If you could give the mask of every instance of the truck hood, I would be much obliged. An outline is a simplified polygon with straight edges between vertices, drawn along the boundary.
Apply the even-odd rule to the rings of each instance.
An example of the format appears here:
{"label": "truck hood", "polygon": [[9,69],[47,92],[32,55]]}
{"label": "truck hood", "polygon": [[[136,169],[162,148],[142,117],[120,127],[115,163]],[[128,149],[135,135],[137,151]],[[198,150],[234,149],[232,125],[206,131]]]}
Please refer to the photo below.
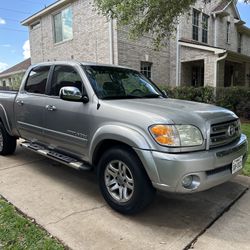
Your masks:
{"label": "truck hood", "polygon": [[143,116],[149,118],[150,122],[157,123],[162,123],[164,122],[168,124],[172,123],[177,124],[192,124],[196,126],[201,128],[205,125],[206,121],[215,121],[219,119],[225,119],[225,120],[237,118],[237,116],[232,112],[226,109],[212,105],[182,100],[172,99],[154,98],[156,99],[136,99],[116,100],[108,101],[110,105],[118,109],[121,109],[122,113],[126,116],[127,115],[136,113],[139,120]]}

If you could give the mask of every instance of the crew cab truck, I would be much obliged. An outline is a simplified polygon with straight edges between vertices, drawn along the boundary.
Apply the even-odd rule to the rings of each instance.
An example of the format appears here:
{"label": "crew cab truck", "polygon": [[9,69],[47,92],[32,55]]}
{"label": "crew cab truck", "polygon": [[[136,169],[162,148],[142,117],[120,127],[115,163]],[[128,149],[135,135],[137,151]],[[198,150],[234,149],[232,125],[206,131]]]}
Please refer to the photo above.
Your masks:
{"label": "crew cab truck", "polygon": [[23,138],[21,146],[74,168],[81,170],[88,170],[92,169],[96,171],[101,192],[108,204],[117,211],[126,214],[130,214],[138,212],[144,208],[152,201],[156,189],[168,192],[183,193],[191,193],[206,190],[229,180],[240,172],[246,160],[248,144],[246,136],[241,133],[239,118],[231,111],[211,105],[168,98],[155,84],[138,72],[129,68],[74,62],[49,62],[32,66],[26,71],[19,92],[0,92],[0,155],[8,155],[15,152],[17,138]]}

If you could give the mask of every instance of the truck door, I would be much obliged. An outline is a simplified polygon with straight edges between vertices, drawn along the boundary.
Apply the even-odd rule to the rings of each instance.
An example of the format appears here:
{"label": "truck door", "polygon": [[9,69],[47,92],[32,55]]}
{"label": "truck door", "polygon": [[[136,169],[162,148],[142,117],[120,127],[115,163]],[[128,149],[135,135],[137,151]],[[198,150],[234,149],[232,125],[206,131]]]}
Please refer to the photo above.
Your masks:
{"label": "truck door", "polygon": [[90,105],[79,102],[63,101],[59,96],[59,92],[62,87],[71,86],[77,87],[79,90],[83,91],[84,87],[83,82],[78,72],[74,67],[67,65],[58,65],[54,67],[50,89],[50,97],[46,99],[45,122],[45,127],[44,134],[51,148],[54,148],[55,150],[64,152],[78,156],[84,160],[87,153],[87,148],[88,138],[87,138],[89,127],[89,121]]}
{"label": "truck door", "polygon": [[15,111],[16,120],[17,128],[22,138],[35,142],[43,142],[43,136],[44,119],[45,105],[45,91],[49,73],[50,69],[50,66],[39,66],[32,69],[29,74],[25,84],[24,89],[20,90],[16,99],[14,107]]}

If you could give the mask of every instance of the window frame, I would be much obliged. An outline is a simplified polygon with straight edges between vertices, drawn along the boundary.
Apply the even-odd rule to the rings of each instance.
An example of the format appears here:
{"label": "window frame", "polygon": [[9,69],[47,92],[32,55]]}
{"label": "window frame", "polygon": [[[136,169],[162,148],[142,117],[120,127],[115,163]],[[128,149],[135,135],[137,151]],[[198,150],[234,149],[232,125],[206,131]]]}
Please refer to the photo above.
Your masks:
{"label": "window frame", "polygon": [[[151,62],[145,61],[141,61],[140,64],[140,73],[144,75],[147,79],[152,80],[153,78],[153,73],[152,69],[153,67],[153,63]],[[150,66],[150,70],[143,70],[142,67],[143,69],[143,64],[148,65],[149,68]],[[148,71],[150,74],[150,76],[148,76]],[[147,72],[147,75],[143,73],[146,72]],[[144,68],[146,67],[145,65]]]}
{"label": "window frame", "polygon": [[[199,36],[200,38],[199,34],[200,28],[200,13],[202,13],[198,10],[194,8],[193,9],[192,24],[192,40],[197,41],[199,41]],[[197,36],[197,40],[195,36],[196,35],[195,32],[196,30]],[[195,14],[197,14],[197,18],[195,18]],[[196,21],[198,22],[195,22]]]}
{"label": "window frame", "polygon": [[[53,36],[54,43],[55,45],[59,44],[73,40],[74,35],[73,28],[73,17],[74,19],[73,13],[73,9],[71,4],[64,6],[59,10],[58,10],[51,15],[52,24]],[[62,12],[67,9],[69,9],[70,8],[72,12],[72,37],[67,39],[63,39],[63,25],[62,28],[62,40],[57,42],[56,39],[56,33],[55,20],[55,16],[59,14],[63,15],[62,14]],[[61,20],[61,25],[62,23],[62,18]]]}
{"label": "window frame", "polygon": [[209,25],[209,15],[208,15],[204,13],[202,13],[202,42],[207,44],[208,43],[208,39]]}
{"label": "window frame", "polygon": [[[25,83],[23,87],[22,92],[26,93],[24,94],[34,95],[45,96],[47,95],[47,91],[51,76],[52,65],[39,65],[30,69],[25,80]],[[44,93],[38,93],[30,92],[26,90],[27,83],[31,72],[35,69],[37,68],[41,68],[42,67],[47,67],[49,68],[48,73],[47,80],[45,85],[45,89]]]}

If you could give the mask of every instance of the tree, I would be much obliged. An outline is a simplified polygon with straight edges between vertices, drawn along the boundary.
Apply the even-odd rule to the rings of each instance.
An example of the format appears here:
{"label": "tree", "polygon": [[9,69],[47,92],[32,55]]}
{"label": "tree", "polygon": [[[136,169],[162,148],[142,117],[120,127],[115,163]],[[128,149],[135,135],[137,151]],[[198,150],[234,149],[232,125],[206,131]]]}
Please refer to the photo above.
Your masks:
{"label": "tree", "polygon": [[[196,0],[129,0],[94,0],[96,4],[99,11],[104,15],[108,17],[117,19],[118,23],[124,26],[128,25],[130,30],[130,36],[133,38],[138,38],[148,33],[152,34],[154,41],[155,45],[159,46],[160,44],[164,43],[165,39],[171,35],[176,28],[178,17],[189,10],[190,6],[196,2]],[[249,3],[250,0],[244,0],[244,2]],[[205,5],[207,0],[203,0]]]}

